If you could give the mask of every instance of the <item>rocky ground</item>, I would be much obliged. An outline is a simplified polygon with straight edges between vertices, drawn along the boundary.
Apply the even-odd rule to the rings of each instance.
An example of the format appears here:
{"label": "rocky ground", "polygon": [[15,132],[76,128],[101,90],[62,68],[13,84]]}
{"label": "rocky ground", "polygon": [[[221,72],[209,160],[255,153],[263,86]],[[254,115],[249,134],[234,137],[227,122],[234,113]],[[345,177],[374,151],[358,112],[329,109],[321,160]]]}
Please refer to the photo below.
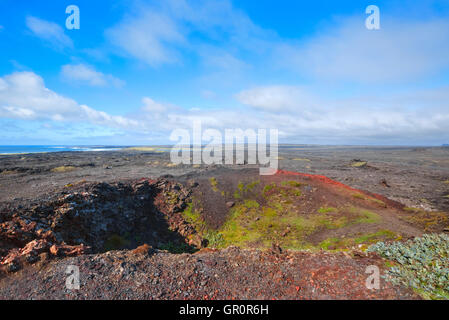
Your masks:
{"label": "rocky ground", "polygon": [[[36,265],[8,277],[0,283],[0,299],[205,299],[381,299],[420,299],[413,291],[381,281],[380,290],[370,290],[366,288],[365,283],[367,277],[366,268],[371,265],[379,266],[382,271],[385,267],[383,260],[375,256],[353,255],[342,253],[311,253],[244,250],[233,247],[217,251],[204,250],[194,254],[171,254],[154,250],[114,251],[96,255],[87,255],[59,260],[55,260],[44,266]],[[67,276],[66,271],[68,265],[79,266],[81,290],[69,290],[64,286]]]}
{"label": "rocky ground", "polygon": [[[280,169],[323,175],[356,188],[377,193],[410,206],[428,209],[449,211],[449,166],[449,147],[418,148],[414,147],[372,147],[302,146],[280,146]],[[0,201],[31,201],[56,192],[66,185],[84,182],[110,182],[147,177],[158,177],[166,175],[181,176],[190,173],[194,175],[212,170],[217,166],[193,166],[189,165],[173,166],[170,161],[170,155],[166,152],[124,150],[115,152],[69,152],[13,155],[0,155]],[[354,160],[359,160],[367,165],[353,166]],[[230,166],[238,169],[242,166]]]}
{"label": "rocky ground", "polygon": [[[192,197],[200,195],[210,203],[202,213],[205,220],[212,214],[211,224],[218,228],[224,223],[223,214],[236,204],[227,199],[229,192],[223,188],[230,176],[242,177],[253,166],[173,166],[167,153],[127,150],[114,152],[76,152],[0,156],[0,299],[28,298],[39,299],[225,299],[411,299],[419,297],[409,289],[382,281],[382,290],[368,290],[365,285],[367,265],[375,265],[384,270],[387,263],[378,256],[357,250],[324,252],[315,250],[301,252],[282,249],[275,240],[271,249],[256,245],[254,249],[225,248],[218,250],[208,248],[210,240],[186,212]],[[447,213],[449,206],[449,148],[375,148],[284,146],[280,150],[280,168],[291,171],[325,175],[347,185],[349,190],[362,189],[365,199],[352,199],[350,203],[375,210],[383,220],[375,226],[391,225],[397,235],[412,237],[426,231],[443,232],[447,229]],[[79,266],[81,279],[81,290],[65,290],[66,269],[68,265]],[[404,221],[395,215],[409,212],[420,218]],[[349,226],[352,232],[376,231],[372,224],[362,230]],[[313,184],[302,191],[307,197],[307,192],[317,189]],[[341,230],[331,232],[333,237],[344,237]],[[367,205],[373,193],[380,194]],[[215,210],[219,201],[223,211]],[[326,233],[319,241],[331,236]],[[220,183],[212,182],[218,177]],[[330,195],[317,193],[321,197]],[[317,210],[321,204],[312,208]]]}

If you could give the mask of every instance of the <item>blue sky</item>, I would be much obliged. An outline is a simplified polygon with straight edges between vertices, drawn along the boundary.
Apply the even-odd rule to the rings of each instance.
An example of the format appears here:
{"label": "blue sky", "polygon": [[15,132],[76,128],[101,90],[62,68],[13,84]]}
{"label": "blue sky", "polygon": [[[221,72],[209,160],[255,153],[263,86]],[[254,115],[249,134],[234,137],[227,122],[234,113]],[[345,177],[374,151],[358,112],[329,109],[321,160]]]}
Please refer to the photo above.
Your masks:
{"label": "blue sky", "polygon": [[[449,1],[281,1],[219,0],[113,1],[26,1],[0,0],[0,126],[0,144],[166,144],[173,129],[190,127],[195,119],[200,119],[205,127],[220,129],[231,128],[275,128],[280,130],[280,142],[334,144],[440,145],[449,141]],[[376,4],[380,10],[381,30],[367,30],[365,7]],[[67,6],[74,4],[80,8],[80,30],[68,30],[65,26]]]}

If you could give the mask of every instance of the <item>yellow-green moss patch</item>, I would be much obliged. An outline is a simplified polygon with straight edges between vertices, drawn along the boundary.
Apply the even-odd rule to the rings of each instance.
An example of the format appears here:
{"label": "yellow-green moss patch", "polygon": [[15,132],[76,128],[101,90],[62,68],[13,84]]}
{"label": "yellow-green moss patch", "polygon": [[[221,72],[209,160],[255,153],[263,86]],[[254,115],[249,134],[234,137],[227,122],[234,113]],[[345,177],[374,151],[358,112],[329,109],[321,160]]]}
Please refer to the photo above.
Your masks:
{"label": "yellow-green moss patch", "polygon": [[3,175],[8,175],[18,173],[14,170],[5,170],[0,173]]}
{"label": "yellow-green moss patch", "polygon": [[426,211],[422,209],[407,207],[404,209],[405,213],[397,216],[401,219],[416,225],[418,225],[423,228],[425,232],[433,232],[439,230],[439,226],[444,225],[449,225],[449,214],[444,212],[430,211]]}
{"label": "yellow-green moss patch", "polygon": [[400,239],[400,236],[393,232],[389,230],[381,230],[374,233],[369,233],[361,235],[358,237],[352,237],[344,238],[332,237],[325,240],[321,242],[318,246],[323,249],[328,250],[335,250],[348,248],[356,245],[365,244],[371,244],[375,243],[379,241],[386,240]]}
{"label": "yellow-green moss patch", "polygon": [[144,151],[148,152],[157,150],[153,147],[132,147],[124,149],[127,151],[141,151],[146,152]]}
{"label": "yellow-green moss patch", "polygon": [[218,186],[218,182],[215,177],[213,177],[209,179],[211,186],[214,192],[218,192],[219,191]]}
{"label": "yellow-green moss patch", "polygon": [[366,166],[367,164],[367,162],[365,161],[359,161],[351,163],[352,168],[353,167],[357,167],[357,168]]}
{"label": "yellow-green moss patch", "polygon": [[318,213],[325,213],[334,212],[338,212],[338,209],[333,207],[321,207],[318,211]]}
{"label": "yellow-green moss patch", "polygon": [[61,167],[56,167],[51,170],[53,172],[69,172],[77,169],[76,167],[72,166],[59,166]]}
{"label": "yellow-green moss patch", "polygon": [[352,223],[364,223],[368,224],[373,223],[378,223],[381,221],[381,217],[377,214],[371,211],[362,209],[360,210],[358,210],[358,218]]}

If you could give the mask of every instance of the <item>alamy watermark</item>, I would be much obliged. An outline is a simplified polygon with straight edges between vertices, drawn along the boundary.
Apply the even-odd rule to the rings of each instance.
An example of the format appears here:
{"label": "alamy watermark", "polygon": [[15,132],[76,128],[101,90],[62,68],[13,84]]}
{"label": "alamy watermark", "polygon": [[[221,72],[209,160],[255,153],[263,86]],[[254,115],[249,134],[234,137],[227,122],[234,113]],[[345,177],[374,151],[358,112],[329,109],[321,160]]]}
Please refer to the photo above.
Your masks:
{"label": "alamy watermark", "polygon": [[369,14],[365,21],[365,25],[368,30],[379,30],[380,28],[380,10],[378,6],[374,5],[370,5],[365,9],[366,14]]}
{"label": "alamy watermark", "polygon": [[[196,165],[205,164],[209,165],[216,164],[251,164],[263,166],[259,168],[260,175],[272,175],[276,173],[278,169],[278,129],[258,129],[257,132],[252,129],[224,129],[224,136],[219,130],[211,129],[202,130],[201,121],[194,121],[191,133],[186,129],[177,129],[172,132],[170,136],[170,141],[174,141],[178,143],[171,149],[170,157],[173,164],[192,164]],[[269,155],[266,154],[269,148]]]}
{"label": "alamy watermark", "polygon": [[66,9],[66,14],[70,14],[69,15],[66,20],[66,27],[69,31],[74,29],[79,30],[80,28],[80,11],[78,6],[74,5],[68,5]]}
{"label": "alamy watermark", "polygon": [[[370,5],[365,8],[365,13],[369,15],[365,21],[365,25],[368,30],[380,30],[380,10],[378,6],[374,5]],[[65,13],[69,15],[66,19],[65,25],[68,30],[80,30],[80,8],[76,5],[70,5],[66,7]]]}
{"label": "alamy watermark", "polygon": [[67,289],[72,290],[79,290],[80,288],[80,274],[79,267],[75,265],[68,265],[66,269],[65,273],[69,275],[66,279],[66,280],[65,284]]}
{"label": "alamy watermark", "polygon": [[379,290],[380,288],[380,271],[378,266],[374,265],[371,265],[366,268],[365,272],[366,274],[370,274],[366,280],[365,283],[366,288],[370,290]]}

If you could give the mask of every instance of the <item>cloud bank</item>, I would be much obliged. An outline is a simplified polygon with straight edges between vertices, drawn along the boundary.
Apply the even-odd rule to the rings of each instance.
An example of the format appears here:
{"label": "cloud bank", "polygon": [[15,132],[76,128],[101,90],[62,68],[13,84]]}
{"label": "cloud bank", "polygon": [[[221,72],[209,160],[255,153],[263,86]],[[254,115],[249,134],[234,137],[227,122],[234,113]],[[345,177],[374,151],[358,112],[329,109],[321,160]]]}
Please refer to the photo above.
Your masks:
{"label": "cloud bank", "polygon": [[124,86],[125,82],[109,74],[105,74],[96,70],[91,66],[83,64],[69,64],[65,65],[61,68],[61,75],[64,80],[75,83],[86,84],[91,86],[102,87],[109,86],[120,87]]}
{"label": "cloud bank", "polygon": [[31,72],[17,72],[0,78],[0,118],[28,120],[49,120],[59,122],[80,122],[123,130],[127,132],[150,137],[155,136],[163,138],[167,141],[172,130],[180,128],[191,129],[194,120],[201,120],[204,128],[214,128],[220,130],[228,128],[256,129],[261,128],[275,128],[279,130],[281,139],[286,142],[329,143],[337,142],[342,139],[356,143],[374,143],[380,139],[386,144],[394,144],[405,140],[425,143],[431,140],[449,139],[449,112],[448,114],[449,87],[402,94],[393,94],[382,97],[363,96],[343,99],[323,99],[310,93],[306,94],[303,87],[285,86],[268,86],[251,88],[236,94],[236,98],[243,106],[226,109],[205,109],[195,108],[187,110],[175,105],[158,102],[148,97],[142,97],[142,104],[126,116],[115,116],[78,103],[74,100],[60,95],[46,87],[42,78]]}
{"label": "cloud bank", "polygon": [[64,33],[64,29],[59,25],[55,23],[31,16],[26,17],[26,24],[28,28],[34,35],[57,48],[58,49],[73,48],[73,41]]}
{"label": "cloud bank", "polygon": [[328,80],[341,80],[362,83],[405,82],[413,82],[449,70],[449,19],[434,19],[427,21],[402,20],[392,17],[385,17],[382,21],[382,29],[374,31],[366,29],[360,19],[348,18],[312,37],[296,44],[289,43],[278,46],[276,51],[285,67],[294,68],[298,71],[319,79]]}
{"label": "cloud bank", "polygon": [[104,112],[93,109],[86,105],[78,104],[75,100],[62,96],[51,90],[45,87],[44,80],[39,76],[32,72],[17,72],[0,78],[0,117],[3,118],[27,120],[77,121],[85,121],[90,123],[118,128],[127,128],[138,125],[137,121],[120,116],[112,116]]}

